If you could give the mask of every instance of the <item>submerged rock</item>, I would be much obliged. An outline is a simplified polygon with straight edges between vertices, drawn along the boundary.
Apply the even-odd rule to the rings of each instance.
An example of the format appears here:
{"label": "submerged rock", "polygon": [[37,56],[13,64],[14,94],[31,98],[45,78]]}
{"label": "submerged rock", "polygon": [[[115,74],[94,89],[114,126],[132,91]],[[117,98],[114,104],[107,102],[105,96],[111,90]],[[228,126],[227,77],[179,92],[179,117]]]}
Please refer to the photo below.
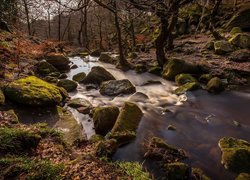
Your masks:
{"label": "submerged rock", "polygon": [[231,43],[225,40],[221,40],[219,41],[215,41],[214,44],[215,53],[217,54],[221,54],[220,55],[228,53],[233,51],[234,50],[232,45],[230,44]]}
{"label": "submerged rock", "polygon": [[190,169],[188,165],[184,163],[180,162],[173,162],[175,163],[170,163],[166,165],[166,167],[167,175],[168,179],[177,180],[186,180],[184,179],[188,180],[190,176],[189,169]]}
{"label": "submerged rock", "polygon": [[249,34],[239,33],[238,33],[229,40],[232,44],[241,48],[250,48],[250,36]]}
{"label": "submerged rock", "polygon": [[115,96],[122,94],[131,94],[136,92],[136,88],[133,85],[128,79],[123,79],[125,80],[113,80],[102,82],[101,86],[100,87],[100,92],[102,95]]}
{"label": "submerged rock", "polygon": [[0,105],[3,105],[5,102],[5,97],[1,89],[0,90]]}
{"label": "submerged rock", "polygon": [[77,82],[80,83],[83,81],[86,76],[87,75],[83,72],[80,73],[76,74],[75,74],[72,79]]}
{"label": "submerged rock", "polygon": [[51,53],[47,54],[45,58],[48,63],[52,65],[59,70],[69,70],[70,68],[69,64],[70,64],[69,58],[60,53]]}
{"label": "submerged rock", "polygon": [[165,67],[162,73],[163,78],[169,80],[174,80],[175,76],[182,73],[187,73],[196,74],[201,72],[201,70],[198,66],[191,64],[185,62],[185,61],[178,59],[171,59]]}
{"label": "submerged rock", "polygon": [[67,96],[67,92],[61,88],[58,87],[48,83],[34,76],[30,76],[25,78],[24,78],[11,82],[5,89],[4,93],[8,99],[9,99],[15,102],[22,104],[34,106],[40,106],[53,105],[60,104]]}
{"label": "submerged rock", "polygon": [[68,92],[72,92],[72,91],[76,90],[76,89],[78,85],[76,82],[68,79],[64,79],[60,80],[57,84],[57,86],[62,87]]}
{"label": "submerged rock", "polygon": [[198,82],[190,82],[188,83],[187,83],[181,86],[176,89],[175,88],[175,92],[174,90],[175,94],[182,94],[186,92],[186,91],[190,91],[195,90],[199,88],[200,88],[200,86]]}
{"label": "submerged rock", "polygon": [[114,125],[119,114],[119,108],[114,106],[109,106],[111,107],[98,107],[93,110],[93,119],[96,133],[104,136],[112,129]]}
{"label": "submerged rock", "polygon": [[230,60],[237,62],[250,62],[250,50],[248,49],[244,49],[240,50],[233,52],[229,58],[230,58]]}
{"label": "submerged rock", "polygon": [[43,75],[47,75],[51,73],[59,71],[54,67],[54,66],[44,60],[44,61],[39,62],[37,65],[37,69],[38,73]]}
{"label": "submerged rock", "polygon": [[84,79],[83,82],[85,84],[95,84],[100,85],[102,82],[111,80],[115,80],[114,76],[105,69],[104,68],[99,66],[95,66],[94,68],[93,66],[91,70]]}
{"label": "submerged rock", "polygon": [[132,132],[136,132],[137,129],[143,115],[143,113],[139,107],[135,104],[130,102],[125,102],[120,112],[116,122],[112,130],[112,133],[119,132],[123,132],[123,131],[127,132],[128,131]]}
{"label": "submerged rock", "polygon": [[218,93],[224,90],[224,85],[222,81],[219,79],[221,78],[215,77],[211,79],[207,84],[207,90],[212,93]]}
{"label": "submerged rock", "polygon": [[219,140],[219,146],[222,152],[221,162],[224,166],[227,169],[237,173],[245,172],[246,173],[250,173],[250,143],[244,140],[230,137],[225,137]]}
{"label": "submerged rock", "polygon": [[193,75],[187,74],[181,73],[183,74],[180,74],[176,76],[175,77],[175,82],[179,85],[183,85],[187,83],[196,82],[198,81],[192,76]]}

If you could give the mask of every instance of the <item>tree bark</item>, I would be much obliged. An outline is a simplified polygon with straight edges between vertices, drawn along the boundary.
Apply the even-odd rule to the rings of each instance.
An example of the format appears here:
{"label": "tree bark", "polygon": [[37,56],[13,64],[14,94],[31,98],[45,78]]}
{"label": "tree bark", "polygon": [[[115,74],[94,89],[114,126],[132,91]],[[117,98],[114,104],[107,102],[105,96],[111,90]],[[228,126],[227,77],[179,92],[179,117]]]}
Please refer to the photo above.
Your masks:
{"label": "tree bark", "polygon": [[28,34],[31,36],[32,35],[30,22],[29,11],[28,5],[26,0],[23,0],[25,10],[26,20],[28,30]]}

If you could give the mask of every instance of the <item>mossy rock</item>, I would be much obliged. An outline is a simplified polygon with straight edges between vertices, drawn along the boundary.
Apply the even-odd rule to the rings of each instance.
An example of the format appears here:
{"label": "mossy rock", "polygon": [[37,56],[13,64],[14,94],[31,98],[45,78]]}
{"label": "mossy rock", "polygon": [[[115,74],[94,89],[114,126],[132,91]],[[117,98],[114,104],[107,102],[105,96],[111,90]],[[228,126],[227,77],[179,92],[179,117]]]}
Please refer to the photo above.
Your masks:
{"label": "mossy rock", "polygon": [[137,73],[143,73],[147,72],[147,66],[143,64],[137,64],[135,67],[136,74]]}
{"label": "mossy rock", "polygon": [[103,136],[96,134],[92,136],[91,137],[89,140],[90,143],[97,143],[101,141],[104,141],[105,139]]}
{"label": "mossy rock", "polygon": [[19,123],[19,119],[14,110],[12,109],[11,109],[7,111],[4,111],[5,115],[6,113],[8,117],[9,120],[10,118],[10,122],[13,124],[15,124]]}
{"label": "mossy rock", "polygon": [[113,61],[112,57],[108,54],[106,53],[101,53],[99,59],[99,61],[106,63],[112,63]]}
{"label": "mossy rock", "polygon": [[0,105],[3,105],[5,102],[5,98],[4,94],[0,88]]}
{"label": "mossy rock", "polygon": [[230,31],[233,27],[238,27],[242,29],[243,30],[249,30],[250,28],[250,21],[249,23],[250,15],[250,10],[249,6],[247,6],[242,9],[236,14],[232,17],[226,25],[226,29]]}
{"label": "mossy rock", "polygon": [[138,57],[138,54],[135,52],[131,52],[128,54],[128,58],[134,59]]}
{"label": "mossy rock", "polygon": [[214,50],[214,41],[208,41],[210,42],[206,43],[205,48],[209,50]]}
{"label": "mossy rock", "polygon": [[62,164],[54,164],[51,162],[47,160],[34,160],[30,158],[26,157],[5,157],[0,159],[0,176],[4,179],[21,179],[25,177],[28,179],[38,179],[42,180],[42,179],[46,180],[53,179],[61,179],[60,174],[63,171],[64,167]]}
{"label": "mossy rock", "polygon": [[75,141],[81,140],[85,139],[84,135],[84,131],[81,125],[82,124],[79,124],[70,111],[58,106],[57,109],[58,116],[59,118],[54,127],[55,128],[63,132],[63,136],[66,141],[67,142],[72,145]]}
{"label": "mossy rock", "polygon": [[213,77],[212,74],[204,74],[200,76],[199,80],[202,84],[203,83],[207,84],[209,80],[210,81]]}
{"label": "mossy rock", "polygon": [[134,140],[136,137],[136,133],[134,132],[127,131],[123,131],[121,132],[117,132],[108,134],[107,137],[107,138],[111,139],[115,139],[116,140],[119,147],[127,144]]}
{"label": "mossy rock", "polygon": [[198,66],[191,64],[179,59],[171,59],[165,66],[165,67],[162,73],[163,78],[167,80],[174,80],[175,76],[179,74],[184,73],[197,74],[201,72],[201,70]]}
{"label": "mossy rock", "polygon": [[59,80],[55,77],[50,76],[46,76],[44,79],[45,81],[49,83],[54,83],[55,85],[58,81]]}
{"label": "mossy rock", "polygon": [[175,77],[175,82],[179,85],[183,85],[187,83],[193,82],[197,82],[197,81],[192,75],[188,74],[182,74],[184,73],[180,74],[176,76]]}
{"label": "mossy rock", "polygon": [[187,83],[181,86],[176,89],[175,89],[174,93],[177,94],[182,94],[188,91],[192,91],[200,88],[200,86],[198,82],[190,82],[188,83]]}
{"label": "mossy rock", "polygon": [[57,86],[62,87],[68,92],[70,92],[75,91],[78,85],[76,82],[68,79],[64,79],[60,80],[57,84]]}
{"label": "mossy rock", "polygon": [[80,52],[79,55],[81,57],[85,57],[89,55],[89,52]]}
{"label": "mossy rock", "polygon": [[116,151],[117,151],[118,147],[116,140],[112,139],[107,140],[101,141],[96,145],[95,153],[97,157],[104,158],[108,158],[108,159],[112,157]]}
{"label": "mossy rock", "polygon": [[95,84],[100,85],[102,82],[111,80],[115,80],[114,76],[110,73],[104,68],[99,66],[95,66],[94,68],[93,66],[91,70],[84,79],[83,82],[85,84]]}
{"label": "mossy rock", "polygon": [[82,107],[92,107],[91,103],[86,99],[82,98],[74,98],[76,99],[72,99],[68,102],[68,106],[73,108],[77,108],[75,109]]}
{"label": "mossy rock", "polygon": [[239,33],[235,35],[228,41],[234,45],[244,49],[245,48],[250,48],[250,36],[249,34]]}
{"label": "mossy rock", "polygon": [[195,180],[211,180],[201,169],[197,168],[192,168],[192,176],[193,176]]}
{"label": "mossy rock", "polygon": [[90,56],[95,57],[99,57],[101,54],[101,50],[97,49],[95,50],[93,50],[90,54]]}
{"label": "mossy rock", "polygon": [[248,49],[243,49],[235,51],[230,55],[229,59],[236,62],[250,62],[250,50]]}
{"label": "mossy rock", "polygon": [[161,76],[162,70],[162,68],[158,66],[155,66],[151,67],[148,71],[149,73],[154,74],[158,76]]}
{"label": "mossy rock", "polygon": [[211,79],[207,84],[207,88],[208,92],[214,93],[218,93],[224,90],[224,85],[222,81],[219,79],[221,78],[215,77]]}
{"label": "mossy rock", "polygon": [[69,64],[70,64],[69,58],[60,53],[50,53],[46,55],[45,58],[48,63],[52,65],[56,68],[61,71],[62,69],[62,71],[67,70],[71,69],[70,68]]}
{"label": "mossy rock", "polygon": [[82,72],[80,73],[79,73],[75,75],[74,75],[72,79],[77,82],[80,83],[83,81],[86,76],[87,75],[83,72]]}
{"label": "mossy rock", "polygon": [[34,76],[28,76],[30,77],[23,78],[12,82],[5,88],[4,93],[8,99],[18,103],[27,105],[36,106],[56,105],[61,103],[65,98],[67,95],[68,97],[67,92],[58,87],[48,83]]}
{"label": "mossy rock", "polygon": [[0,153],[20,154],[30,152],[36,148],[41,139],[41,137],[33,132],[26,130],[19,129],[15,128],[11,128],[3,127],[4,128],[0,128]]}
{"label": "mossy rock", "polygon": [[66,79],[68,77],[66,73],[62,73],[58,78],[59,79]]}
{"label": "mossy rock", "polygon": [[62,75],[61,74],[60,72],[53,72],[49,74],[48,75],[48,76],[58,78]]}
{"label": "mossy rock", "polygon": [[234,35],[238,33],[242,33],[242,31],[240,27],[233,27],[231,31],[230,30],[230,35]]}
{"label": "mossy rock", "polygon": [[37,70],[39,74],[43,75],[47,75],[51,73],[59,71],[55,68],[55,67],[46,61],[42,61],[38,63],[37,66]]}
{"label": "mossy rock", "polygon": [[137,129],[143,115],[143,113],[139,107],[135,104],[130,102],[125,102],[121,110],[120,111],[119,115],[115,124],[112,130],[112,133],[119,132],[128,131],[132,132],[136,132]]}
{"label": "mossy rock", "polygon": [[240,173],[235,180],[249,180],[250,178],[250,174],[246,173]]}
{"label": "mossy rock", "polygon": [[102,82],[100,86],[100,92],[102,95],[115,96],[122,94],[131,94],[136,92],[136,88],[134,86],[128,79],[124,79],[122,80],[113,80]]}
{"label": "mossy rock", "polygon": [[119,114],[119,108],[114,106],[111,106],[107,107],[100,107],[94,108],[93,113],[93,119],[96,133],[104,136],[111,130],[114,125]]}
{"label": "mossy rock", "polygon": [[214,43],[214,47],[215,53],[221,55],[232,52],[234,50],[232,44],[229,42],[225,40],[221,40],[219,41],[215,41]]}
{"label": "mossy rock", "polygon": [[250,173],[250,143],[244,140],[230,137],[225,137],[219,140],[219,146],[222,152],[221,162],[224,166],[227,169],[234,172],[239,173],[245,172],[246,173]]}
{"label": "mossy rock", "polygon": [[190,175],[189,170],[189,166],[187,164],[180,162],[173,162],[175,163],[170,163],[166,165],[167,176],[169,180],[185,180],[189,179]]}

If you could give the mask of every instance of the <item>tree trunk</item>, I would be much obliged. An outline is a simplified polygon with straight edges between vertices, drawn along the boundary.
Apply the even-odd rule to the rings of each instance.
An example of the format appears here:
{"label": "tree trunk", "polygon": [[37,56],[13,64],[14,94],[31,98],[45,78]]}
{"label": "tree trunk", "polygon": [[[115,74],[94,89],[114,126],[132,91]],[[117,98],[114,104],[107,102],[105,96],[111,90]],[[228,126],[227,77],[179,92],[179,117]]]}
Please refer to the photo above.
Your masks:
{"label": "tree trunk", "polygon": [[27,0],[23,0],[25,10],[26,20],[28,30],[28,34],[31,36],[32,35],[30,22],[29,13],[28,5],[26,1]]}
{"label": "tree trunk", "polygon": [[50,11],[48,9],[48,39],[52,38],[51,37],[51,24],[50,15]]}
{"label": "tree trunk", "polygon": [[168,50],[172,50],[174,47],[173,43],[174,39],[172,32],[174,31],[174,29],[176,26],[178,19],[178,10],[175,10],[177,11],[173,13],[171,19],[168,29],[168,35],[167,48]]}
{"label": "tree trunk", "polygon": [[60,3],[58,8],[58,41],[61,41],[61,5],[60,4],[61,4],[61,0],[59,0]]}
{"label": "tree trunk", "polygon": [[[87,17],[88,13],[87,10],[88,12],[87,6],[85,6],[84,9],[84,34],[85,46],[88,50],[89,46],[88,35],[88,28],[87,23],[88,25],[87,19],[88,21],[88,15]],[[84,4],[85,4],[89,3],[87,1],[89,0],[84,0]]]}

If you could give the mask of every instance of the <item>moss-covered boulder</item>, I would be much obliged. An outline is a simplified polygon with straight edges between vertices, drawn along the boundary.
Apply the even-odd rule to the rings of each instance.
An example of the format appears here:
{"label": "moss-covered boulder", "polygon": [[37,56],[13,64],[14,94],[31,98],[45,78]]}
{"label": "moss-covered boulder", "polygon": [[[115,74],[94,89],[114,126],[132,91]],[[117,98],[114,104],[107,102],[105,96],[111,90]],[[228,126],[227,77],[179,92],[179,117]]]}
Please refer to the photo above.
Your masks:
{"label": "moss-covered boulder", "polygon": [[209,50],[214,50],[214,41],[210,41],[206,43],[205,48]]}
{"label": "moss-covered boulder", "polygon": [[240,173],[235,180],[249,180],[250,178],[250,174],[246,173]]}
{"label": "moss-covered boulder", "polygon": [[240,27],[233,27],[230,32],[230,35],[234,35],[238,33],[242,33],[242,31]]}
{"label": "moss-covered boulder", "polygon": [[124,79],[122,80],[113,80],[102,82],[100,88],[100,92],[102,95],[115,96],[122,94],[131,94],[136,92],[136,88],[133,85],[128,79]]}
{"label": "moss-covered boulder", "polygon": [[177,94],[182,94],[186,92],[186,91],[190,91],[195,90],[200,88],[200,86],[198,82],[190,82],[188,83],[187,83],[181,86],[176,89],[175,89],[174,93]]}
{"label": "moss-covered boulder", "polygon": [[106,158],[111,158],[116,151],[117,151],[118,147],[116,140],[112,139],[110,139],[108,140],[100,141],[96,146],[96,148],[95,153],[97,157]]}
{"label": "moss-covered boulder", "polygon": [[218,93],[224,90],[224,85],[222,81],[219,79],[221,78],[215,77],[211,79],[207,84],[207,88],[208,92],[214,93]]}
{"label": "moss-covered boulder", "polygon": [[127,131],[123,131],[121,132],[117,132],[108,134],[107,137],[109,139],[115,139],[117,143],[117,144],[119,147],[127,144],[134,140],[136,138],[136,134],[135,132]]}
{"label": "moss-covered boulder", "polygon": [[155,66],[151,67],[148,71],[149,73],[154,74],[158,76],[161,76],[162,70],[162,68],[158,66]]}
{"label": "moss-covered boulder", "polygon": [[162,73],[163,78],[169,80],[174,80],[175,76],[179,74],[184,73],[196,74],[201,72],[201,70],[198,66],[191,64],[179,59],[171,59],[165,66],[165,67]]}
{"label": "moss-covered boulder", "polygon": [[76,90],[76,89],[78,85],[76,82],[68,79],[64,79],[60,80],[57,84],[57,86],[62,87],[68,92],[72,92],[72,91]]}
{"label": "moss-covered boulder", "polygon": [[90,54],[90,56],[95,57],[99,57],[101,54],[101,50],[97,49],[96,50],[92,50]]}
{"label": "moss-covered boulder", "polygon": [[67,92],[63,89],[48,83],[34,76],[28,76],[30,77],[23,78],[12,82],[5,88],[4,93],[8,99],[9,99],[15,102],[22,104],[34,106],[39,106],[54,105],[59,104],[64,100],[67,95]]}
{"label": "moss-covered boulder", "polygon": [[130,102],[125,102],[121,110],[120,111],[119,115],[115,124],[112,130],[112,133],[118,132],[127,131],[135,132],[137,129],[143,115],[143,113],[139,107],[135,104]]}
{"label": "moss-covered boulder", "polygon": [[99,61],[106,63],[112,63],[113,61],[112,57],[108,54],[106,53],[101,53],[99,59]]}
{"label": "moss-covered boulder", "polygon": [[111,106],[107,107],[100,107],[94,108],[93,113],[93,119],[96,133],[104,136],[111,130],[114,125],[119,114],[119,108],[114,106]]}
{"label": "moss-covered boulder", "polygon": [[175,180],[185,180],[189,179],[190,175],[189,170],[189,166],[187,164],[180,162],[173,162],[175,163],[170,163],[166,165],[166,167],[167,175],[168,179]]}
{"label": "moss-covered boulder", "polygon": [[74,98],[76,99],[72,99],[68,102],[68,106],[73,108],[77,109],[77,111],[83,114],[89,114],[92,108],[92,104],[87,100],[82,98]]}
{"label": "moss-covered boulder", "polygon": [[175,82],[179,85],[183,85],[187,83],[193,82],[197,82],[197,81],[192,75],[188,74],[187,74],[181,73],[183,74],[180,74],[176,76],[175,77]]}
{"label": "moss-covered boulder", "polygon": [[65,71],[63,70],[69,70],[70,68],[69,64],[70,64],[69,58],[60,53],[50,53],[46,55],[45,58],[48,63],[52,65],[59,70]]}
{"label": "moss-covered boulder", "polygon": [[203,74],[199,77],[199,81],[202,83],[203,83],[207,84],[209,80],[210,81],[213,77],[212,74]]}
{"label": "moss-covered boulder", "polygon": [[104,137],[98,134],[95,134],[92,136],[91,137],[89,140],[90,143],[97,143],[101,141],[104,141],[106,139]]}
{"label": "moss-covered boulder", "polygon": [[75,141],[81,140],[85,139],[84,132],[83,128],[82,128],[81,124],[79,124],[70,111],[58,106],[57,109],[58,116],[58,120],[54,126],[57,129],[63,132],[63,136],[66,141],[67,142],[72,145]]}
{"label": "moss-covered boulder", "polygon": [[229,59],[236,62],[250,62],[250,50],[248,49],[243,49],[235,51],[230,55]]}
{"label": "moss-covered boulder", "polygon": [[192,168],[192,177],[196,180],[211,180],[201,169],[197,168]]}
{"label": "moss-covered boulder", "polygon": [[55,68],[55,67],[46,61],[44,60],[45,61],[40,61],[37,65],[37,69],[38,73],[43,75],[47,75],[51,73],[59,71]]}
{"label": "moss-covered boulder", "polygon": [[245,7],[241,9],[238,13],[233,16],[226,25],[226,29],[230,31],[233,27],[238,27],[242,29],[243,30],[249,30],[250,28],[250,21],[249,23],[250,15],[250,8],[249,6],[245,6]]}
{"label": "moss-covered boulder", "polygon": [[229,42],[225,40],[218,40],[220,41],[215,41],[214,44],[214,49],[216,54],[222,55],[233,51],[234,50],[232,44]]}
{"label": "moss-covered boulder", "polygon": [[0,88],[0,105],[3,105],[5,102],[5,98],[4,94]]}
{"label": "moss-covered boulder", "polygon": [[4,153],[17,154],[21,154],[31,152],[34,148],[35,150],[37,146],[41,139],[41,137],[33,132],[26,130],[19,129],[15,128],[11,128],[3,127],[1,128],[0,129],[0,154]]}
{"label": "moss-covered boulder", "polygon": [[115,80],[114,76],[105,69],[104,68],[99,66],[95,66],[94,68],[93,66],[91,70],[84,79],[83,82],[85,84],[93,84],[100,85],[102,82],[111,80]]}
{"label": "moss-covered boulder", "polygon": [[8,120],[9,118],[10,123],[15,124],[19,123],[19,119],[14,110],[13,109],[9,109],[11,110],[5,111],[4,112],[7,116]]}
{"label": "moss-covered boulder", "polygon": [[136,74],[137,73],[143,73],[147,72],[147,66],[143,64],[137,64],[135,67]]}
{"label": "moss-covered boulder", "polygon": [[57,84],[58,80],[58,78],[50,76],[46,76],[46,77],[42,79],[49,83],[56,84]]}
{"label": "moss-covered boulder", "polygon": [[250,143],[244,140],[230,137],[225,137],[219,140],[219,146],[222,152],[221,162],[224,166],[227,169],[237,173],[245,172],[246,173],[250,173]]}
{"label": "moss-covered boulder", "polygon": [[230,42],[234,45],[239,47],[242,48],[250,48],[250,35],[248,34],[243,33],[239,33],[235,35],[228,41]]}
{"label": "moss-covered boulder", "polygon": [[77,82],[80,83],[83,81],[86,76],[87,75],[83,72],[80,73],[76,74],[75,74],[72,79]]}

